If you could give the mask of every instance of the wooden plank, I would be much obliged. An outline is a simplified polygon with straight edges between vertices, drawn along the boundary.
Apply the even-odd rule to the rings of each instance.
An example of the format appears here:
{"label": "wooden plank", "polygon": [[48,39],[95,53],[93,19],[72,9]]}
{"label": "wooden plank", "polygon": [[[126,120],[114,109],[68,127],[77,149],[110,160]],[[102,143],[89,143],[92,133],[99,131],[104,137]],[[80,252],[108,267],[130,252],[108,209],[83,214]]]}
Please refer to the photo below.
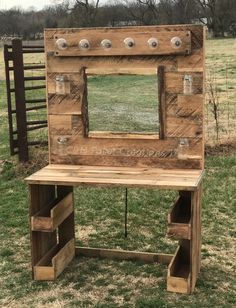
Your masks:
{"label": "wooden plank", "polygon": [[166,72],[166,92],[176,94],[183,94],[184,92],[184,84],[183,80],[185,75],[191,75],[192,79],[192,94],[202,94],[203,92],[203,73],[201,72],[193,72],[195,71],[189,72],[190,71],[186,72]]}
{"label": "wooden plank", "polygon": [[202,181],[200,181],[198,191],[198,200],[197,215],[198,219],[197,220],[197,232],[198,236],[197,240],[198,246],[198,273],[200,272],[201,264],[201,253],[202,235],[202,221],[201,217],[202,209],[202,200],[203,186]]}
{"label": "wooden plank", "polygon": [[[48,116],[49,124],[49,133],[52,135],[78,135],[78,134],[82,135],[83,133],[83,126],[82,117],[79,115],[73,114],[75,115],[70,115],[66,114],[62,115],[63,114],[51,115]],[[57,140],[57,141],[60,146],[60,140]]]}
{"label": "wooden plank", "polygon": [[59,245],[54,246],[50,251],[45,254],[42,258],[34,267],[34,280],[54,280],[60,275],[67,265],[71,262],[74,257],[75,253],[75,243],[74,239],[72,239],[69,241],[62,247]]}
{"label": "wooden plank", "polygon": [[[70,215],[73,211],[73,198],[72,193],[69,193],[68,195],[58,202],[58,201],[52,203],[55,204],[51,209],[51,210],[46,208],[46,212],[45,209],[44,209],[40,211],[34,216],[31,217],[31,221],[32,231],[41,231],[52,232]],[[44,216],[49,216],[50,217],[46,217]]]}
{"label": "wooden plank", "polygon": [[80,97],[77,98],[72,95],[67,95],[66,97],[62,96],[59,96],[55,94],[49,94],[48,97],[48,111],[49,115],[69,114],[81,115],[81,105],[82,103]]}
{"label": "wooden plank", "polygon": [[38,281],[49,280],[47,281],[55,280],[55,272],[53,267],[45,266],[35,266],[34,269],[34,280]]}
{"label": "wooden plank", "polygon": [[203,68],[204,66],[202,52],[201,53],[197,52],[199,53],[192,54],[187,57],[178,57],[177,62],[178,68],[178,72],[193,72],[191,71],[199,72],[203,72],[204,68]]}
{"label": "wooden plank", "polygon": [[63,137],[60,135],[51,135],[50,140],[51,149],[50,150],[50,163],[67,164],[92,165],[117,166],[143,167],[144,166],[150,167],[177,168],[184,168],[188,169],[193,168],[200,168],[202,157],[198,154],[202,153],[202,140],[199,138],[188,138],[188,146],[184,148],[184,152],[180,158],[179,155],[179,145],[180,141],[176,138],[171,138],[163,140],[138,139],[134,138],[130,139],[126,138],[113,138],[109,139],[103,138],[83,138],[79,135],[63,135],[67,142],[62,145],[58,143],[58,138]]}
{"label": "wooden plank", "polygon": [[114,259],[131,261],[140,261],[148,263],[158,263],[162,264],[167,265],[169,264],[173,256],[172,254],[154,253],[144,252],[132,251],[113,249],[96,248],[86,247],[76,247],[76,255],[85,257],[102,258]]}
{"label": "wooden plank", "polygon": [[173,258],[168,267],[167,282],[167,291],[181,293],[188,294],[191,292],[190,283],[190,276],[189,254],[189,250],[188,252],[189,246],[185,244],[190,242],[188,241],[181,241],[180,245],[177,249],[175,253]]}
{"label": "wooden plank", "polygon": [[[31,250],[32,270],[33,276],[34,274],[33,268],[35,264],[37,264],[40,259],[56,244],[56,233],[54,232],[50,233],[34,232],[31,231],[32,226],[30,226],[31,242]],[[52,185],[29,185],[30,206],[29,211],[30,217],[34,215],[53,201],[55,197],[55,187]]]}
{"label": "wooden plank", "polygon": [[191,200],[193,209],[192,210],[192,228],[191,233],[192,231],[191,252],[191,289],[193,293],[195,286],[200,269],[201,263],[201,213],[202,191],[202,184],[200,181],[200,183],[197,190],[196,191],[191,193],[192,195]]}
{"label": "wooden plank", "polygon": [[163,66],[159,66],[158,69],[158,85],[159,111],[159,121],[160,125],[159,130],[159,135],[160,139],[165,139],[166,135],[166,105],[165,90],[166,92],[165,85],[165,67]]}
{"label": "wooden plank", "polygon": [[167,227],[167,235],[169,238],[180,239],[191,239],[191,226],[190,224],[180,223],[169,223]]}
{"label": "wooden plank", "polygon": [[[82,101],[81,92],[83,91],[84,87],[83,79],[80,72],[75,74],[69,74],[61,72],[60,74],[52,73],[48,74],[47,79],[48,103],[48,110],[49,114],[81,114],[81,109]],[[58,76],[62,76],[67,80],[66,84],[70,83],[69,84],[69,92],[64,95],[60,95],[56,93],[56,80]]]}
{"label": "wooden plank", "polygon": [[97,171],[94,166],[94,171],[84,172],[80,172],[80,167],[75,165],[73,169],[63,169],[63,165],[59,165],[51,170],[50,166],[44,168],[27,178],[26,180],[31,183],[50,183],[62,185],[77,185],[81,184],[96,185],[119,186],[140,187],[138,186],[149,187],[160,187],[164,188],[166,187],[181,190],[193,190],[197,188],[196,184],[202,176],[202,170],[191,171],[188,175],[188,171],[182,170],[182,174],[174,171],[165,173],[165,169],[151,169],[151,172],[145,168],[136,171],[132,168],[130,169],[131,173],[127,173],[121,170],[118,172],[113,172],[111,168],[103,167],[103,172],[98,167]]}
{"label": "wooden plank", "polygon": [[69,194],[72,194],[72,204],[73,210],[71,214],[59,225],[58,230],[59,243],[63,244],[62,245],[66,244],[70,240],[75,238],[75,230],[74,211],[74,203],[73,188],[74,187],[66,185],[68,186],[57,186],[57,192],[58,196],[62,198]]}
{"label": "wooden plank", "polygon": [[87,77],[85,67],[83,67],[82,70],[82,75],[84,87],[82,92],[81,95],[82,99],[82,104],[81,108],[82,112],[83,130],[84,135],[85,139],[88,135],[89,131],[89,126],[88,109],[88,100],[87,95],[88,97],[87,88]]}
{"label": "wooden plank", "polygon": [[[202,124],[202,119],[197,117],[193,119],[181,117],[181,118],[174,116],[176,117],[168,117],[168,120],[166,126],[166,135],[167,137],[176,138],[201,138],[202,136],[203,131]],[[201,156],[200,154],[199,152],[199,156]]]}
{"label": "wooden plank", "polygon": [[92,131],[88,133],[88,137],[91,138],[96,138],[101,139],[99,138],[106,139],[113,139],[111,138],[118,139],[148,139],[157,140],[159,139],[159,135],[156,133],[128,133],[122,132],[104,131]]}
{"label": "wooden plank", "polygon": [[201,229],[200,225],[201,221],[200,214],[201,208],[200,210],[201,202],[200,197],[200,193],[199,189],[194,192],[191,193],[192,212],[192,216],[191,220],[192,227],[191,231],[192,233],[191,238],[192,236],[191,245],[191,289],[193,293],[195,286],[200,268],[199,267],[201,255],[200,251],[201,247],[201,242],[200,235]]}
{"label": "wooden plank", "polygon": [[124,166],[133,168],[140,167],[164,168],[165,169],[171,168],[172,169],[189,169],[187,170],[196,169],[201,169],[202,164],[199,156],[190,155],[186,155],[179,158],[178,157],[172,158],[153,158],[148,157],[140,158],[135,156],[128,158],[125,156],[118,156],[114,157],[112,156],[90,155],[74,155],[66,154],[68,155],[63,155],[59,153],[61,155],[55,154],[57,155],[51,154],[50,159],[50,164],[60,164],[83,165],[91,165],[95,166],[97,165],[109,167],[110,166]]}
{"label": "wooden plank", "polygon": [[148,58],[143,56],[135,56],[134,58],[121,56],[113,57],[100,57],[95,59],[91,57],[65,58],[60,58],[60,60],[49,53],[47,57],[48,61],[48,67],[47,72],[51,74],[58,73],[60,74],[61,72],[69,74],[73,73],[77,74],[80,72],[81,68],[86,67],[86,71],[89,75],[90,70],[91,71],[99,75],[109,74],[113,72],[119,74],[125,72],[140,75],[149,75],[156,74],[156,70],[158,66],[163,65],[169,70],[177,70],[176,58],[173,56],[165,56],[161,57],[153,56],[148,56]]}
{"label": "wooden plank", "polygon": [[[201,120],[203,119],[203,102],[204,98],[202,94],[188,95],[182,95],[178,94],[180,95],[167,95],[166,100],[167,112],[169,117],[185,118],[192,119]],[[202,125],[202,120],[201,122]]]}
{"label": "wooden plank", "polygon": [[[110,67],[106,68],[94,67],[86,69],[86,72],[87,76],[100,75],[146,75],[150,76],[151,75],[156,75],[157,71],[157,68],[154,66],[150,66],[152,67],[133,67],[127,68],[121,67]],[[170,66],[170,63],[167,64],[169,64],[168,67]],[[173,69],[174,69],[174,67],[170,68]]]}
{"label": "wooden plank", "polygon": [[75,253],[75,239],[73,238],[52,258],[52,264],[54,268],[55,274],[55,278],[59,276],[68,264],[73,260]]}
{"label": "wooden plank", "polygon": [[[95,29],[91,30],[87,29],[77,29],[70,33],[69,32],[61,34],[59,29],[54,36],[54,51],[56,56],[73,56],[71,57],[80,56],[108,56],[127,55],[131,56],[138,55],[168,55],[172,54],[176,55],[187,54],[191,54],[191,32],[179,30],[171,31],[151,31],[151,29],[145,30],[140,28],[140,32],[130,30],[125,32],[121,29],[112,28],[108,28],[104,33],[104,29]],[[58,48],[56,44],[57,40],[63,38],[67,43],[67,48],[62,50]],[[79,48],[79,42],[85,39],[89,42],[90,48],[84,49]],[[151,38],[155,38],[158,42],[158,46],[155,48],[149,46],[148,41]],[[111,48],[105,48],[100,44],[105,38],[111,42]],[[171,40],[176,37],[180,38],[180,46],[177,46],[171,43]],[[126,46],[124,42],[126,38],[132,38],[129,40],[134,42],[132,47]]]}

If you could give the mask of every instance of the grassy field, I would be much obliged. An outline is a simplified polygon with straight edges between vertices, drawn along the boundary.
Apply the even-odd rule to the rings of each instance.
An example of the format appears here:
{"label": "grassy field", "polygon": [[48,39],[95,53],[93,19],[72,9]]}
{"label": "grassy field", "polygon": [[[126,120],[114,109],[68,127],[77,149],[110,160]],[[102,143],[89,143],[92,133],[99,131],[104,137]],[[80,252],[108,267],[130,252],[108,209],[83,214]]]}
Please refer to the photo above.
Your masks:
{"label": "grassy field", "polygon": [[[26,175],[31,173],[45,163],[45,150],[36,149],[31,163],[26,165],[19,164],[9,156],[6,105],[4,90],[4,83],[1,79],[0,86],[1,94],[0,101],[1,108],[0,113],[0,211],[0,307],[141,307],[204,307],[235,307],[236,299],[236,228],[235,223],[236,213],[236,156],[208,156],[206,162],[206,174],[204,185],[203,214],[202,266],[195,293],[191,296],[175,294],[166,292],[166,267],[159,265],[149,265],[136,262],[121,262],[80,258],[75,260],[55,282],[35,282],[31,280],[28,223],[28,211],[27,188],[23,180]],[[172,192],[141,189],[129,189],[128,195],[129,201],[128,238],[124,239],[124,189],[78,188],[75,190],[76,216],[77,225],[76,230],[77,243],[83,245],[152,251],[174,252],[177,242],[171,241],[165,237],[167,220],[166,213],[177,196]],[[236,40],[207,41],[208,51],[208,61],[214,62],[224,54],[225,59],[236,61],[235,48]],[[107,87],[106,80],[93,79],[90,84],[96,91],[97,85]],[[105,125],[94,117],[94,128]],[[232,69],[232,81],[235,77],[235,71]],[[135,130],[140,126],[134,125]],[[152,87],[152,83],[147,84]]]}

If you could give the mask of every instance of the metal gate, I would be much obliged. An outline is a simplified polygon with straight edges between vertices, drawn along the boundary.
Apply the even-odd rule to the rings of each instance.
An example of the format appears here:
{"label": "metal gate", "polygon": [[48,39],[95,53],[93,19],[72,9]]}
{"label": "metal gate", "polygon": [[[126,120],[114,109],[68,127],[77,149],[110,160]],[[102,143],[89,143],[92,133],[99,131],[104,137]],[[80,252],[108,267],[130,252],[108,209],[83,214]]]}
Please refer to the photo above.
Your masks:
{"label": "metal gate", "polygon": [[[46,112],[43,119],[37,119],[37,113],[32,121],[32,113],[41,110],[46,110],[46,96],[45,89],[41,97],[37,98],[36,91],[46,88],[45,83],[45,63],[36,64],[38,63],[26,64],[24,62],[24,55],[27,54],[44,53],[44,46],[40,45],[23,45],[21,39],[14,39],[11,45],[4,45],[4,55],[6,79],[7,101],[8,110],[9,132],[10,151],[12,156],[18,154],[20,161],[24,162],[29,160],[29,146],[36,145],[47,145],[47,138],[40,140],[39,136],[36,134],[29,136],[30,132],[47,127]],[[27,91],[32,91],[31,98],[27,98]],[[41,74],[35,75],[33,72],[39,71],[40,70]],[[28,85],[29,81],[33,84]],[[29,72],[33,73],[30,76]]]}

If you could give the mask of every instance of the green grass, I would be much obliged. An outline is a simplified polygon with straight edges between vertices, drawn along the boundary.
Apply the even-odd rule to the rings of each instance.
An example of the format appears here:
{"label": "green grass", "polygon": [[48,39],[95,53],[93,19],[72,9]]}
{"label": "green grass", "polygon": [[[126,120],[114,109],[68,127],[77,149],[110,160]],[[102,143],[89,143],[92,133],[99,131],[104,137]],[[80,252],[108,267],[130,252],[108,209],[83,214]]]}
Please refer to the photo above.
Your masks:
{"label": "green grass", "polygon": [[159,121],[158,116],[157,76],[139,76],[125,75],[123,76],[104,76],[88,77],[88,92],[89,120],[90,130],[103,131],[142,132],[158,132]]}
{"label": "green grass", "polygon": [[[235,255],[236,239],[235,211],[236,207],[236,156],[208,157],[206,161],[206,174],[204,182],[204,192],[202,218],[203,228],[202,237],[202,266],[200,275],[193,296],[170,293],[166,292],[166,267],[159,265],[144,264],[140,262],[121,262],[83,258],[75,259],[72,263],[55,282],[36,282],[31,279],[29,235],[28,220],[28,198],[27,187],[23,178],[46,163],[47,153],[38,149],[33,153],[34,159],[27,165],[18,164],[16,160],[9,155],[6,102],[5,94],[0,97],[0,195],[0,307],[141,307],[235,307],[236,299],[236,259]],[[128,238],[124,239],[124,189],[114,188],[110,189],[98,188],[76,188],[75,193],[76,215],[76,239],[78,244],[115,248],[132,249],[151,251],[173,252],[178,243],[165,238],[167,213],[176,198],[176,194],[172,192],[143,189],[129,189],[128,194],[129,213],[128,222]],[[4,82],[0,80],[0,92],[4,93]],[[147,87],[154,85],[150,79],[147,83]],[[106,78],[97,82],[103,82],[106,89]],[[94,125],[104,125],[99,123],[94,119]],[[91,85],[95,83],[97,79],[91,79]],[[140,94],[146,95],[137,91],[137,98]],[[141,99],[139,108],[143,108]],[[220,40],[213,43],[220,45]],[[135,124],[134,129],[140,129]],[[96,103],[96,94],[93,101]]]}
{"label": "green grass", "polygon": [[[31,280],[28,226],[28,213],[27,188],[17,169],[11,162],[2,165],[0,185],[1,198],[0,203],[1,214],[0,219],[0,282],[1,286],[0,299],[0,306],[4,307],[10,303],[9,307],[45,307],[61,305],[68,307],[205,307],[233,307],[236,300],[235,259],[235,238],[236,234],[235,221],[235,213],[236,157],[208,157],[206,167],[206,175],[204,183],[203,220],[202,267],[195,293],[191,296],[168,293],[166,289],[166,267],[159,265],[150,265],[137,262],[121,262],[81,258],[75,260],[55,282],[36,282]],[[130,189],[128,194],[129,198],[129,210],[128,239],[124,238],[123,222],[124,208],[124,189],[79,188],[75,190],[76,210],[76,235],[78,244],[107,247],[153,251],[174,252],[177,243],[165,238],[166,226],[166,214],[175,197],[175,193],[162,191],[142,189]]]}

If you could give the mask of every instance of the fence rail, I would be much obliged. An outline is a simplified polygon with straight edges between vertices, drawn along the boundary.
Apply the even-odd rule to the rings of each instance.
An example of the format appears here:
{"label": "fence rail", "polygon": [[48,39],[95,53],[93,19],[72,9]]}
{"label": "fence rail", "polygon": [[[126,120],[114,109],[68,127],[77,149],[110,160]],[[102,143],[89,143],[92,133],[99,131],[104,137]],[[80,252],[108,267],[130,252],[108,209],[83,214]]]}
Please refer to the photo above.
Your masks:
{"label": "fence rail", "polygon": [[[18,154],[19,160],[24,162],[29,160],[29,146],[43,144],[47,144],[46,137],[45,140],[39,140],[37,135],[34,136],[34,140],[29,140],[29,132],[41,129],[47,127],[46,112],[45,115],[45,119],[41,120],[29,120],[32,118],[31,114],[37,110],[41,110],[46,109],[46,104],[41,105],[46,102],[45,92],[43,97],[37,98],[33,95],[33,98],[27,98],[27,91],[34,91],[46,88],[45,84],[27,86],[28,81],[45,81],[45,72],[36,76],[33,73],[39,70],[45,70],[45,64],[33,64],[27,65],[24,61],[24,54],[44,53],[44,45],[28,45],[24,46],[21,39],[14,39],[11,44],[4,45],[4,55],[6,79],[7,99],[8,110],[9,132],[10,151],[12,156]],[[26,76],[26,72],[31,72],[33,76]]]}

